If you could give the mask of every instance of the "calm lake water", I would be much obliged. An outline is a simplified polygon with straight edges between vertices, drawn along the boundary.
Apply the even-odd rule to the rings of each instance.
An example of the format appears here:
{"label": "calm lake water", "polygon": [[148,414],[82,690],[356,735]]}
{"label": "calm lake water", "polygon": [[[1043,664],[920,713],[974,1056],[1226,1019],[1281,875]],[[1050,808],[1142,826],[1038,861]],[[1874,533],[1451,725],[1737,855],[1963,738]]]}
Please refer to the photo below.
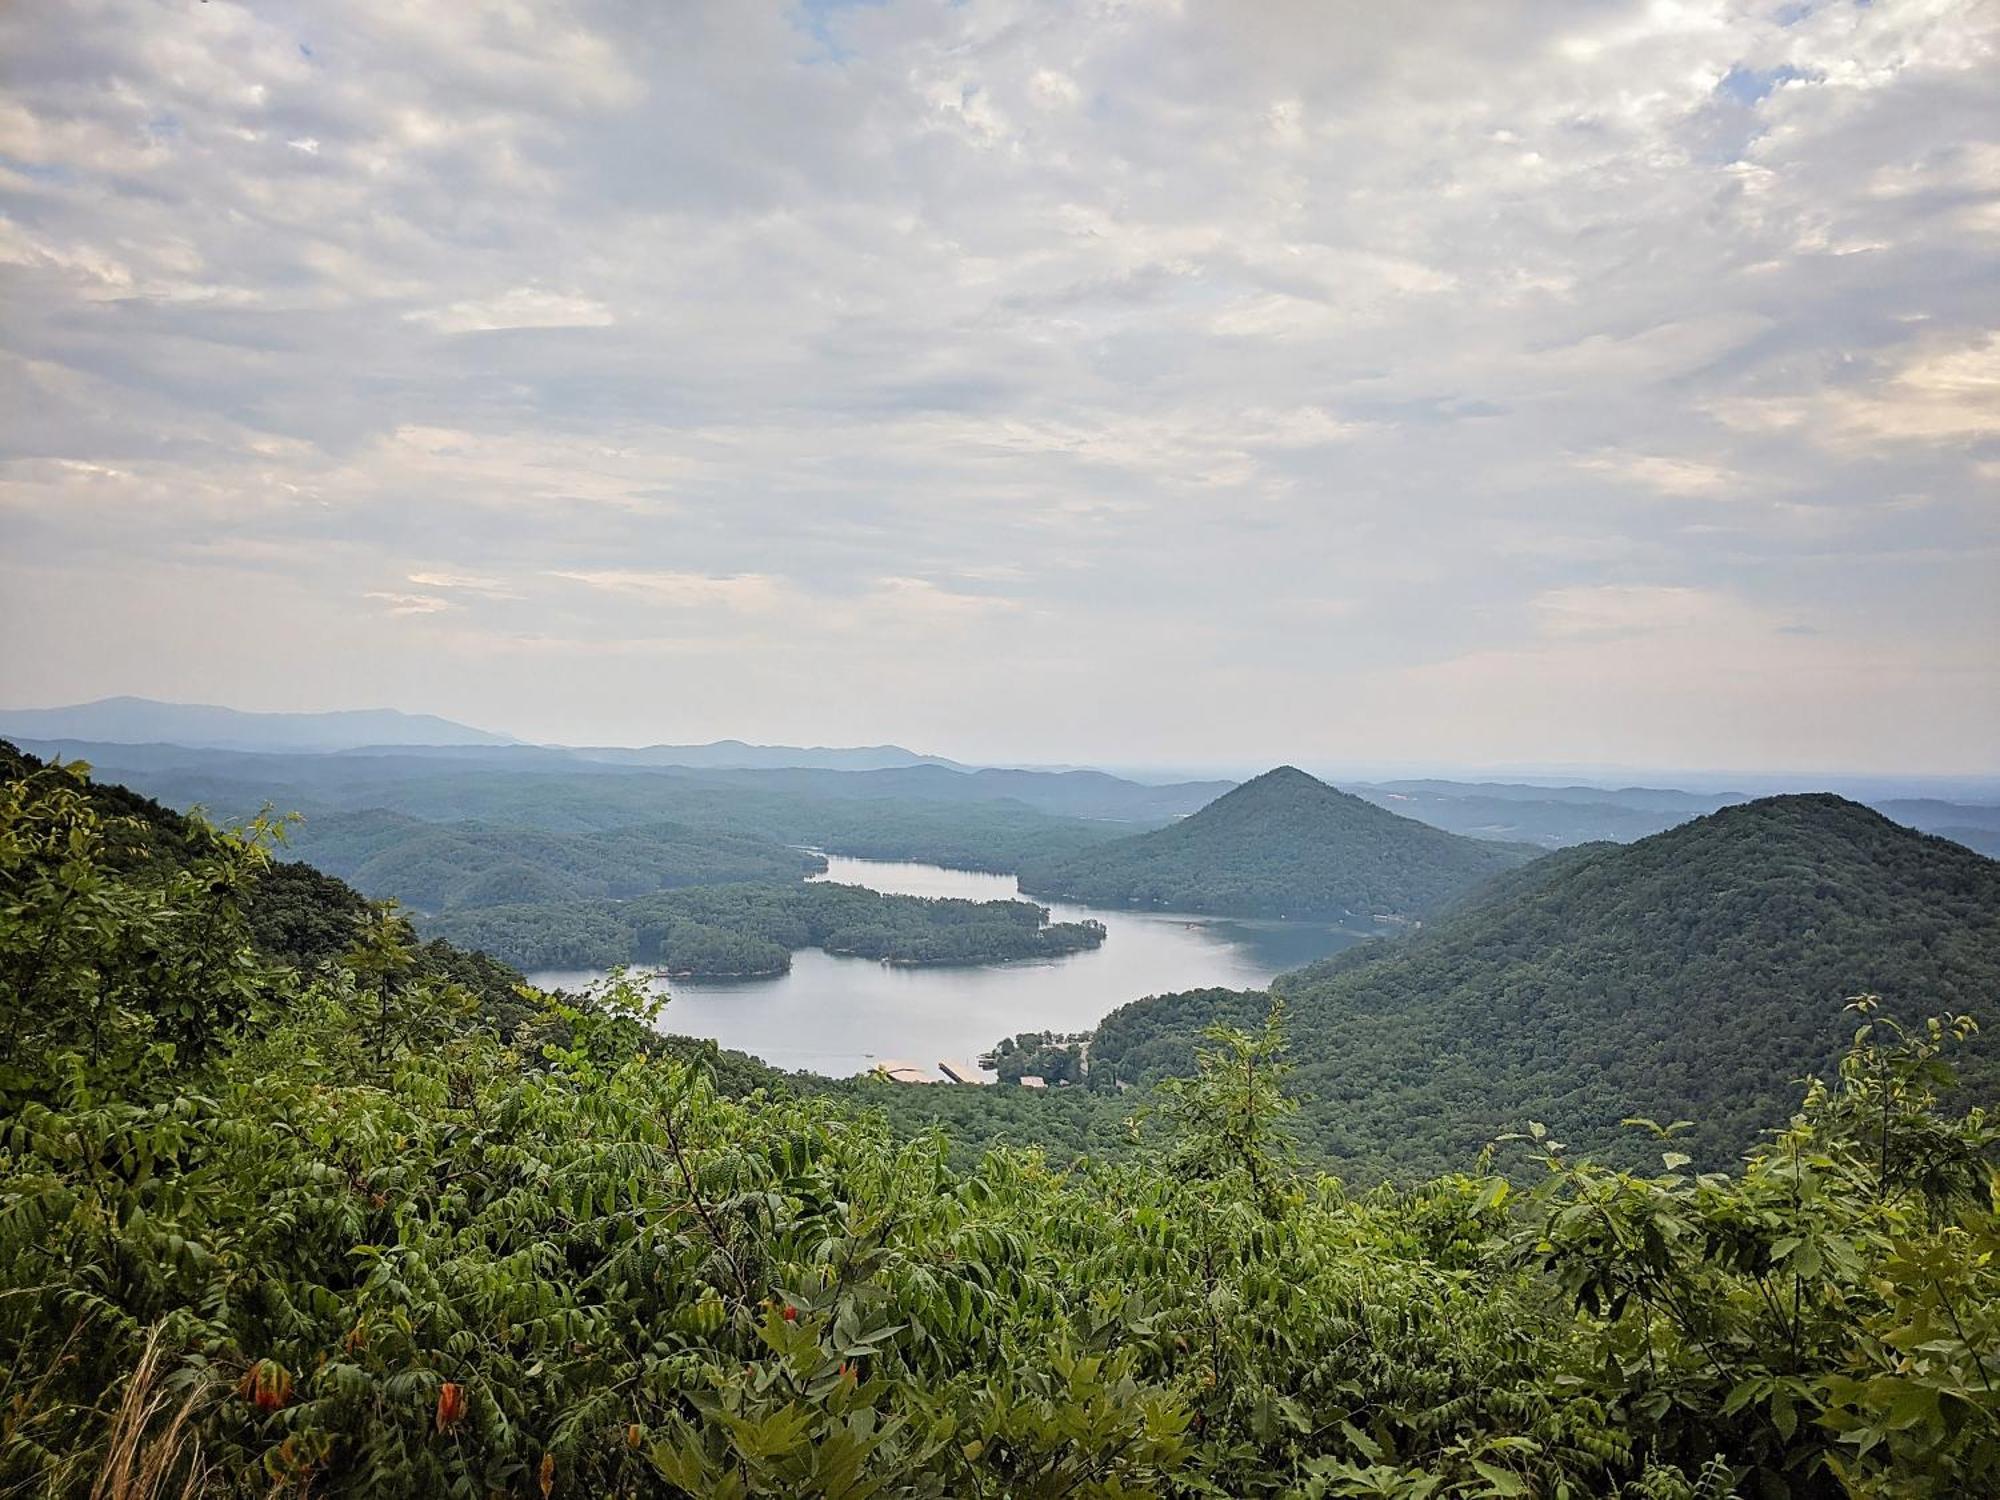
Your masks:
{"label": "calm lake water", "polygon": [[[795,952],[789,974],[760,980],[654,980],[672,996],[661,1029],[707,1038],[779,1066],[846,1077],[892,1057],[934,1071],[941,1059],[972,1061],[1004,1037],[1026,1031],[1083,1032],[1116,1007],[1147,995],[1205,987],[1260,988],[1279,973],[1364,940],[1364,935],[1314,923],[1242,920],[1047,903],[1053,921],[1097,919],[1108,929],[1105,943],[1096,950],[1056,958],[967,967],[908,967],[809,949]],[[989,900],[1021,897],[1016,878],[907,863],[831,857],[824,879],[890,893]],[[528,976],[538,986],[577,989],[602,977],[601,971],[545,971]]]}

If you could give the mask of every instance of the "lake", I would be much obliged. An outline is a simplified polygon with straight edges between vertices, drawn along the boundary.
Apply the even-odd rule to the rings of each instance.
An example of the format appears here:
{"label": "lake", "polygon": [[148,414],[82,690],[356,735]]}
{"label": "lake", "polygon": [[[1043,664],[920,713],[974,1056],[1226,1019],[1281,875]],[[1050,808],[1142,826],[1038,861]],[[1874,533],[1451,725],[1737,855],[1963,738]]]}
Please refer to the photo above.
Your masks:
{"label": "lake", "polygon": [[[845,1077],[885,1059],[909,1060],[932,1072],[942,1059],[973,1061],[1004,1037],[1027,1031],[1079,1032],[1129,1001],[1153,994],[1208,987],[1261,988],[1275,975],[1364,940],[1366,935],[1316,923],[1265,921],[1044,903],[1055,921],[1096,919],[1108,929],[1101,948],[1058,958],[962,967],[894,965],[807,948],[794,953],[789,974],[761,979],[652,981],[672,996],[660,1027],[756,1055],[775,1066]],[[1015,878],[923,864],[830,857],[822,879],[897,894],[982,900],[1023,899]],[[528,976],[539,987],[579,988],[602,977],[601,971],[544,971]]]}

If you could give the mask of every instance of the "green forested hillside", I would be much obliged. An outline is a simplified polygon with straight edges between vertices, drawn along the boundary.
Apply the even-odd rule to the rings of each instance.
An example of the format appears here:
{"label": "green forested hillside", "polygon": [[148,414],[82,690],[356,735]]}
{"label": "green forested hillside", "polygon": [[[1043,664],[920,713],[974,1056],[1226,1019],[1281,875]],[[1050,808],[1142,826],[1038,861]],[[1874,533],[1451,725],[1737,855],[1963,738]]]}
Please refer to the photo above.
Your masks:
{"label": "green forested hillside", "polygon": [[716,886],[662,893],[627,900],[498,906],[450,914],[426,923],[426,930],[530,970],[646,963],[683,976],[734,976],[782,973],[789,967],[792,951],[813,945],[834,953],[909,963],[985,963],[1082,951],[1102,943],[1105,930],[1095,922],[1050,923],[1047,909],[1024,901],[979,901],[888,895],[853,886],[817,882]]}
{"label": "green forested hillside", "polygon": [[[1854,993],[1879,992],[1891,1005],[1934,1003],[1984,1014],[2000,1008],[2000,865],[1947,841],[1910,831],[1857,804],[1829,796],[1789,796],[1741,804],[1629,846],[1589,846],[1555,853],[1494,883],[1405,941],[1359,947],[1277,981],[1291,1012],[1308,1137],[1332,1164],[1362,1174],[1430,1171],[1533,1117],[1579,1148],[1606,1148],[1626,1115],[1695,1120],[1687,1148],[1704,1164],[1725,1164],[1755,1141],[1808,1073],[1825,1073],[1851,1029],[1842,1005]],[[1211,1014],[1240,1019],[1262,1011],[1264,998],[1210,995],[1140,1001],[1104,1021],[1092,1057],[1127,1078],[1187,1070],[1200,1026]],[[1985,1097],[2000,1097],[1994,1046],[1982,1038],[1972,1072]]]}
{"label": "green forested hillside", "polygon": [[1334,789],[1296,769],[1284,766],[1244,784],[1178,823],[1064,859],[1031,861],[1020,871],[1023,890],[1055,898],[1144,905],[1184,911],[1339,919],[1414,916],[1427,912],[1485,878],[1536,857],[1533,848],[1465,838],[1401,817]]}
{"label": "green forested hillside", "polygon": [[[465,823],[508,836],[517,856],[558,885],[593,865],[609,877],[630,862],[633,831],[670,823],[703,838],[729,837],[867,858],[922,860],[961,869],[1011,872],[1030,859],[1059,859],[1123,836],[1132,826],[1054,815],[1000,795],[959,800],[916,794],[892,779],[878,795],[864,795],[866,773],[742,774],[588,765],[527,750],[500,763],[450,752],[314,755],[191,752],[177,747],[63,744],[49,748],[98,766],[101,774],[181,809],[200,806],[222,822],[242,821],[267,805],[304,814],[306,839],[324,818],[338,828],[344,815],[391,813],[416,821],[408,831],[413,843]],[[564,835],[552,860],[528,853],[541,835]],[[368,857],[382,859],[393,846],[378,846]]]}
{"label": "green forested hillside", "polygon": [[661,1055],[635,995],[538,1003],[502,1031],[462,987],[422,965],[391,924],[365,922],[336,960],[307,970],[260,955],[250,917],[267,861],[257,848],[188,824],[164,840],[51,769],[0,785],[0,1494],[73,1500],[181,1496],[819,1497],[823,1500],[1115,1500],[1159,1496],[1882,1500],[2000,1491],[2000,1246],[1992,1129],[1939,1097],[1967,1023],[1949,1017],[1905,1034],[1871,1014],[1839,1071],[1740,1174],[1691,1175],[1669,1139],[1644,1174],[1592,1168],[1542,1139],[1534,1187],[1521,1191],[1474,1160],[1431,1183],[1359,1196],[1294,1160],[1282,1035],[1214,1032],[1192,1077],[1146,1098],[1125,1160],[1067,1166],[1005,1147],[961,1168],[941,1133],[901,1142],[850,1101],[719,1087],[712,1054]]}
{"label": "green forested hillside", "polygon": [[292,834],[291,847],[318,868],[346,879],[371,898],[395,898],[423,913],[497,905],[637,896],[677,887],[767,880],[790,880],[825,868],[825,859],[766,839],[664,823],[590,833],[561,833],[472,822],[433,823],[385,810],[318,813]]}

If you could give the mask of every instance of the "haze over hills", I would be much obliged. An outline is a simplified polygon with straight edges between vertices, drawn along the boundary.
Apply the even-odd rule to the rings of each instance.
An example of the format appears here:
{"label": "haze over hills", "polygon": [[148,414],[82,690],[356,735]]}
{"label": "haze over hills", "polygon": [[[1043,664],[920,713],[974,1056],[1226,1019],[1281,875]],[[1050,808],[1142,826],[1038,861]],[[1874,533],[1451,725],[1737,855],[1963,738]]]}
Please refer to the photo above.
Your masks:
{"label": "haze over hills", "polygon": [[602,898],[618,900],[686,886],[762,880],[788,881],[823,868],[824,860],[770,839],[664,822],[598,832],[563,832],[490,825],[475,821],[433,822],[381,809],[319,812],[292,833],[290,848],[321,870],[344,879],[373,899],[395,898],[421,914],[492,905]]}
{"label": "haze over hills", "polygon": [[[1417,1172],[1467,1158],[1495,1136],[1537,1118],[1578,1151],[1639,1150],[1618,1120],[1630,1115],[1697,1121],[1688,1146],[1704,1165],[1724,1165],[1785,1113],[1802,1075],[1825,1071],[1855,1025],[1842,1006],[1854,993],[1876,991],[1897,1015],[1960,1009],[1989,1017],[2000,994],[2000,865],[1954,843],[1908,830],[1860,804],[1828,795],[1787,795],[1735,806],[1630,845],[1588,845],[1551,854],[1492,883],[1405,940],[1361,947],[1279,979],[1313,1145],[1347,1172]],[[1098,1030],[1091,1057],[1129,1080],[1187,1068],[1198,1027],[1219,1016],[1242,1021],[1262,1014],[1266,996],[1212,994],[1145,1000],[1110,1015]],[[1981,1037],[1969,1083],[1989,1100],[2000,1082],[2000,1030]]]}
{"label": "haze over hills", "polygon": [[562,776],[575,783],[598,782],[594,798],[618,797],[605,783],[623,780],[638,803],[648,800],[644,788],[677,783],[691,796],[694,788],[845,801],[1003,803],[1061,817],[1152,825],[1192,812],[1230,789],[1232,782],[1144,784],[1093,771],[1043,771],[955,768],[938,762],[862,771],[795,766],[751,769],[613,763],[557,746],[364,747],[335,753],[243,752],[159,744],[126,744],[23,736],[16,742],[40,755],[84,760],[121,779],[140,781],[173,802],[198,797],[215,806],[220,786],[264,787],[292,808],[369,806],[370,788],[395,789],[471,775],[490,785],[512,775]]}
{"label": "haze over hills", "polygon": [[789,768],[865,771],[924,766],[964,770],[964,766],[941,757],[921,754],[896,745],[852,747],[805,747],[751,744],[738,740],[726,739],[702,744],[661,744],[634,748],[603,746],[574,747],[574,754],[584,759],[619,765],[738,770]]}
{"label": "haze over hills", "polygon": [[1280,767],[1241,785],[1180,822],[1057,861],[1036,862],[1021,870],[1022,889],[1050,897],[1216,913],[1370,920],[1380,916],[1411,917],[1428,912],[1479,881],[1536,857],[1534,848],[1465,838],[1395,814],[1325,784],[1293,767]]}
{"label": "haze over hills", "polygon": [[1636,787],[1538,786],[1502,783],[1464,783],[1433,778],[1349,786],[1351,792],[1390,810],[1471,837],[1528,842],[1548,849],[1601,840],[1629,842],[1747,798],[1739,794],[1704,794],[1671,789]]}
{"label": "haze over hills", "polygon": [[[442,813],[422,798],[367,801],[367,787],[405,781],[414,784],[466,772],[503,776],[531,773],[569,777],[676,776],[757,794],[830,800],[1010,804],[1052,817],[1154,826],[1186,816],[1230,790],[1234,781],[1129,778],[1090,768],[978,767],[892,745],[844,748],[754,745],[738,740],[631,748],[521,744],[433,716],[374,711],[320,715],[253,714],[134,698],[58,710],[0,711],[0,724],[24,714],[62,728],[64,715],[79,716],[108,738],[40,733],[13,736],[41,755],[88,760],[124,780],[143,783],[175,803],[252,812],[261,799],[244,799],[245,788],[264,787],[274,802],[305,812],[391,805],[417,817],[488,817],[489,811]],[[1745,798],[1743,792],[1654,786],[1465,781],[1428,777],[1345,783],[1346,790],[1391,812],[1470,838],[1551,849],[1598,840],[1628,842]],[[1933,796],[1891,795],[1925,785],[1924,779],[1879,780],[1858,799],[1911,826],[1948,837],[1985,854],[2000,855],[2000,805]],[[631,817],[640,823],[676,819],[648,794],[636,793]],[[394,734],[447,739],[453,735],[486,735],[484,743],[379,743]],[[181,733],[183,741],[123,738]],[[994,868],[993,856],[975,853],[980,868]],[[334,743],[346,736],[373,743]]]}
{"label": "haze over hills", "polygon": [[331,751],[363,746],[502,745],[512,743],[508,737],[427,714],[412,714],[390,709],[365,709],[307,713],[251,712],[221,706],[172,703],[138,697],[121,696],[61,707],[0,709],[0,734],[15,740],[71,740],[139,744],[155,743],[233,750]]}

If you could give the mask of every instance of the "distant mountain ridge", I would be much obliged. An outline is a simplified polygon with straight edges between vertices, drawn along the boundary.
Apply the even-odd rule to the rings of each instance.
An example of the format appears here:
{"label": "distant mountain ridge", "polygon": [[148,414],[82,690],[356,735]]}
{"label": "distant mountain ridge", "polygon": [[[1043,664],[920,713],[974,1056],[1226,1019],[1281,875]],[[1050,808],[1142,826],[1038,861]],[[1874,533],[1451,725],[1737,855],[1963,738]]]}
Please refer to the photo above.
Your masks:
{"label": "distant mountain ridge", "polygon": [[1664,830],[1689,819],[1747,799],[1738,793],[1700,794],[1673,789],[1638,787],[1606,789],[1583,786],[1543,787],[1510,783],[1460,783],[1428,778],[1349,786],[1353,793],[1390,810],[1470,837],[1525,842],[1549,849],[1602,840],[1629,842]]}
{"label": "distant mountain ridge", "polygon": [[253,807],[267,796],[299,810],[368,805],[366,786],[474,776],[557,776],[580,782],[644,784],[670,780],[684,785],[831,800],[1013,805],[1052,817],[1150,827],[1190,813],[1229,789],[1230,783],[1144,784],[1093,771],[973,770],[930,764],[863,770],[781,767],[750,769],[612,763],[557,746],[363,746],[334,752],[244,751],[152,743],[128,744],[21,736],[22,747],[44,757],[86,761],[107,773],[183,802],[197,800],[241,810],[243,798],[226,790],[232,784],[247,790]]}
{"label": "distant mountain ridge", "polygon": [[1532,847],[1466,838],[1391,812],[1328,785],[1293,767],[1279,767],[1235,788],[1177,823],[1081,853],[1061,862],[1033,864],[1021,872],[1022,889],[1041,896],[1225,914],[1368,920],[1420,916],[1494,875],[1537,857]]}
{"label": "distant mountain ridge", "polygon": [[[1857,803],[1829,794],[1794,794],[1739,804],[1629,845],[1592,844],[1555,852],[1480,889],[1405,940],[1360,946],[1275,981],[1286,1003],[1309,1135],[1343,1170],[1422,1172],[1435,1163],[1464,1160],[1498,1135],[1539,1119],[1573,1148],[1657,1163],[1657,1149],[1618,1124],[1627,1115],[1700,1122],[1683,1145],[1705,1167],[1724,1167],[1795,1104],[1798,1078],[1829,1068],[1856,1023],[1843,1006],[1855,993],[1878,992],[1891,1012],[1909,1020],[1940,1011],[1969,1011],[1986,1024],[1967,1074],[1976,1099],[2000,1100],[2000,864],[1947,840],[1912,831]],[[1142,1001],[1106,1018],[1090,1055],[1130,1080],[1187,1067],[1200,1024],[1218,1016],[1240,1021],[1262,1016],[1266,995],[1218,993]]]}
{"label": "distant mountain ridge", "polygon": [[16,740],[73,740],[133,744],[171,744],[197,748],[252,751],[336,751],[366,746],[505,745],[516,743],[511,738],[429,714],[411,714],[391,709],[364,709],[317,712],[254,712],[213,705],[183,704],[122,695],[80,704],[38,709],[0,709],[0,734]]}
{"label": "distant mountain ridge", "polygon": [[928,766],[964,771],[971,768],[943,757],[921,754],[896,745],[846,747],[762,745],[727,739],[700,744],[659,744],[642,747],[589,746],[572,748],[572,753],[585,759],[618,765],[740,770],[795,768],[862,771]]}

